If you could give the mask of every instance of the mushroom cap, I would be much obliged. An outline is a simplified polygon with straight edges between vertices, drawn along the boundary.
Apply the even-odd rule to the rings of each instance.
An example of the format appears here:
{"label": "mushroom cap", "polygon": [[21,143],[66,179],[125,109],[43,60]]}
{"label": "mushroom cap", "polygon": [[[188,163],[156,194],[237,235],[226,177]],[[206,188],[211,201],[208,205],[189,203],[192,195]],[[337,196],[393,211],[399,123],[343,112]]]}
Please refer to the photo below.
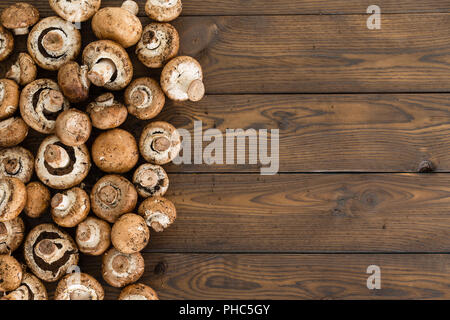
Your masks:
{"label": "mushroom cap", "polygon": [[13,51],[14,47],[14,38],[12,34],[6,29],[1,26],[0,27],[0,62],[5,60]]}
{"label": "mushroom cap", "polygon": [[22,181],[16,178],[10,177],[2,177],[0,180],[0,222],[5,222],[16,218],[21,212],[25,206],[27,199],[26,187]]}
{"label": "mushroom cap", "polygon": [[134,80],[127,88],[125,92],[125,103],[127,106],[129,113],[141,120],[148,120],[157,116],[163,108],[165,103],[165,96],[157,81],[150,78],[140,78]]}
{"label": "mushroom cap", "polygon": [[64,145],[73,146],[79,146],[85,144],[88,140],[91,134],[92,128],[91,119],[90,121],[89,115],[77,109],[69,109],[60,113],[56,121],[56,128],[55,132],[58,137]]}
{"label": "mushroom cap", "polygon": [[24,255],[26,263],[32,272],[40,279],[49,282],[53,282],[58,280],[64,276],[69,268],[78,264],[79,255],[77,247],[73,239],[65,232],[59,229],[55,226],[51,224],[40,224],[30,231],[26,238],[24,246]]}
{"label": "mushroom cap", "polygon": [[147,0],[146,4],[145,9],[146,14],[152,19],[161,22],[168,22],[173,20],[177,18],[181,14],[182,10],[182,4],[181,0]]}
{"label": "mushroom cap", "polygon": [[7,255],[0,255],[0,292],[4,292],[11,291],[16,289],[20,286],[23,276],[22,266],[20,264],[14,257]]}
{"label": "mushroom cap", "polygon": [[121,292],[119,296],[118,300],[159,300],[157,293],[150,287],[146,285],[139,283],[135,283],[137,284],[132,284],[124,288]]}
{"label": "mushroom cap", "polygon": [[39,12],[37,8],[30,4],[22,2],[18,2],[4,9],[1,14],[0,19],[2,24],[5,28],[12,29],[27,28],[33,25],[38,22],[39,18]]}
{"label": "mushroom cap", "polygon": [[47,17],[36,24],[31,31],[28,37],[27,45],[29,53],[35,61],[41,68],[52,71],[58,70],[64,64],[75,59],[81,51],[81,34],[72,23],[64,20],[59,17],[54,16],[52,17]]}
{"label": "mushroom cap", "polygon": [[[35,168],[37,176],[43,183],[51,188],[58,189],[68,189],[82,182],[87,176],[91,166],[89,152],[86,146],[82,145],[73,147],[64,145],[56,136],[49,136],[43,140],[38,150],[35,162]],[[55,162],[51,164],[46,159],[46,154],[48,159],[48,157],[53,158]]]}
{"label": "mushroom cap", "polygon": [[161,77],[161,86],[163,90],[169,98],[175,101],[185,101],[189,100],[196,101],[200,100],[204,96],[203,74],[202,68],[198,61],[191,57],[185,56],[181,56],[173,59],[167,63],[162,72]]}
{"label": "mushroom cap", "polygon": [[93,217],[89,217],[86,219],[77,226],[75,239],[78,245],[80,251],[85,254],[96,256],[103,254],[109,247],[111,242],[111,227],[107,222]]}
{"label": "mushroom cap", "polygon": [[24,209],[24,213],[31,218],[37,218],[41,216],[49,208],[50,204],[51,195],[49,190],[42,183],[35,181],[36,182],[31,182],[26,186],[27,194],[27,200],[26,205]]}
{"label": "mushroom cap", "polygon": [[63,277],[59,282],[56,288],[54,300],[104,300],[104,290],[100,283],[96,279],[89,275],[85,273],[70,273]]}
{"label": "mushroom cap", "polygon": [[146,224],[146,221],[140,216],[132,213],[128,213],[121,216],[113,225],[111,233],[111,240],[114,247],[121,252],[128,254],[139,252],[147,246],[150,238],[150,232]]}
{"label": "mushroom cap", "polygon": [[84,49],[82,59],[84,65],[87,65],[89,70],[91,70],[95,64],[102,60],[109,60],[115,65],[116,71],[111,80],[104,85],[106,89],[115,91],[124,89],[131,81],[133,77],[133,66],[127,52],[126,52],[124,48],[115,42],[108,40],[99,40],[88,44]]}
{"label": "mushroom cap", "polygon": [[16,218],[9,221],[4,222],[0,222],[0,254],[8,254],[14,251],[19,247],[23,240],[24,236],[24,225],[23,221],[20,217],[16,217]]}
{"label": "mushroom cap", "polygon": [[154,197],[150,197],[144,200],[141,204],[138,209],[138,213],[143,216],[148,226],[152,228],[155,232],[161,232],[172,224],[173,224],[177,217],[175,205],[169,200],[163,197],[156,196]]}
{"label": "mushroom cap", "polygon": [[143,164],[137,168],[133,176],[133,182],[139,195],[144,198],[155,196],[163,196],[166,192],[169,186],[169,179],[166,172],[162,167],[158,165],[154,165],[147,163]]}
{"label": "mushroom cap", "polygon": [[12,147],[17,145],[23,141],[27,137],[28,133],[28,125],[24,122],[22,118],[18,117],[12,117],[5,120],[0,120],[0,147]]}
{"label": "mushroom cap", "polygon": [[104,280],[111,286],[120,288],[137,281],[143,275],[145,266],[144,259],[140,253],[126,254],[119,252],[116,248],[111,248],[104,255],[102,260],[102,272]]}
{"label": "mushroom cap", "polygon": [[28,53],[21,52],[13,56],[13,60],[5,76],[7,78],[15,81],[18,85],[24,86],[30,83],[36,79],[37,73],[37,69],[36,65],[34,61]]}
{"label": "mushroom cap", "polygon": [[151,23],[145,27],[143,31],[142,36],[136,47],[136,53],[140,61],[146,66],[150,68],[161,68],[168,61],[176,56],[179,50],[179,35],[176,29],[168,23]]}
{"label": "mushroom cap", "polygon": [[34,169],[34,157],[32,153],[26,149],[17,145],[16,147],[7,148],[0,151],[0,176],[4,176],[13,177],[20,179],[24,183],[28,183],[31,179]]}
{"label": "mushroom cap", "polygon": [[92,210],[98,217],[107,221],[113,223],[122,215],[131,211],[136,207],[138,195],[133,185],[124,177],[117,175],[107,175],[98,180],[92,189],[90,196],[91,200],[91,206]]}
{"label": "mushroom cap", "polygon": [[140,151],[145,160],[153,164],[162,165],[167,164],[177,157],[181,148],[181,140],[178,131],[169,123],[161,121],[157,121],[148,124],[144,129],[141,135],[139,145]]}
{"label": "mushroom cap", "polygon": [[19,103],[19,87],[14,81],[7,79],[0,79],[0,120],[8,118],[12,116],[16,111],[18,107]]}
{"label": "mushroom cap", "polygon": [[75,227],[85,219],[89,213],[90,209],[90,203],[88,194],[83,189],[76,187],[73,188],[54,195],[51,202],[51,212],[54,222],[60,226],[70,228]]}
{"label": "mushroom cap", "polygon": [[80,66],[77,62],[69,61],[60,68],[58,72],[58,83],[61,90],[66,98],[72,103],[79,103],[84,101],[89,98],[89,94],[90,82],[87,76],[87,66]]}
{"label": "mushroom cap", "polygon": [[102,171],[110,173],[124,173],[129,171],[137,164],[139,157],[139,152],[135,138],[127,131],[115,128],[102,133],[97,137],[92,146],[92,157],[94,162]]}
{"label": "mushroom cap", "polygon": [[115,100],[114,99],[114,95],[111,93],[106,93],[96,98],[96,100],[88,105],[87,110],[91,118],[92,124],[94,127],[103,130],[112,129],[118,127],[126,121],[128,114],[127,108],[121,103]]}
{"label": "mushroom cap", "polygon": [[21,284],[18,288],[4,296],[0,300],[48,300],[47,290],[41,281],[37,277],[30,273],[24,273]]}
{"label": "mushroom cap", "polygon": [[51,7],[56,13],[59,16],[65,20],[71,22],[83,22],[89,20],[99,9],[101,5],[101,0],[48,0]]}
{"label": "mushroom cap", "polygon": [[23,119],[29,126],[40,133],[49,134],[53,133],[55,131],[56,123],[56,119],[59,114],[70,107],[68,100],[63,98],[57,83],[49,79],[38,79],[27,85],[22,91],[20,98],[20,112]]}

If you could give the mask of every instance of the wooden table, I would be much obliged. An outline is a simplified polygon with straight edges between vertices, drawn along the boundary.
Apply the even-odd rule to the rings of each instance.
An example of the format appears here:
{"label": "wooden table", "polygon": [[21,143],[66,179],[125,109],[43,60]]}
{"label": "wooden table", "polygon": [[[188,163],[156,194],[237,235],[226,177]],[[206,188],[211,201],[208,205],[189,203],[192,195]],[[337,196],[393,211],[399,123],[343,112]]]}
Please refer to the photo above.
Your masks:
{"label": "wooden table", "polygon": [[[162,299],[372,299],[405,299],[450,298],[450,148],[450,2],[446,0],[380,0],[376,1],[346,0],[265,1],[261,0],[184,0],[183,16],[173,22],[181,36],[181,53],[196,57],[204,67],[207,97],[199,103],[168,103],[158,119],[168,121],[180,128],[192,129],[194,120],[202,120],[204,129],[215,128],[224,131],[228,128],[280,129],[280,174],[261,177],[258,165],[169,165],[170,189],[167,196],[176,203],[179,217],[173,226],[161,234],[152,233],[151,242],[145,250],[146,270],[141,281],[154,287]],[[381,7],[381,30],[368,30],[366,9],[373,3]],[[368,265],[381,267],[381,290],[369,290],[366,285]],[[81,269],[101,280],[100,259],[82,256]],[[158,76],[159,70],[146,69],[129,50],[135,63],[136,76]],[[23,145],[35,152],[43,136],[32,132]],[[138,137],[145,123],[130,118],[125,126]],[[46,1],[34,1],[43,16],[53,15]],[[432,161],[435,173],[418,173],[422,161]],[[85,43],[95,40],[87,22],[81,27]],[[94,168],[87,184],[87,191],[102,174]],[[105,284],[107,299],[115,299],[120,291]],[[122,0],[104,0],[103,5],[118,6]],[[23,37],[16,40],[18,49],[26,49]],[[38,221],[26,220],[28,228],[49,218]],[[41,77],[55,77],[54,73],[42,72]],[[14,1],[1,1],[0,9]],[[144,26],[151,20],[142,16]],[[139,0],[142,14],[144,1]]]}

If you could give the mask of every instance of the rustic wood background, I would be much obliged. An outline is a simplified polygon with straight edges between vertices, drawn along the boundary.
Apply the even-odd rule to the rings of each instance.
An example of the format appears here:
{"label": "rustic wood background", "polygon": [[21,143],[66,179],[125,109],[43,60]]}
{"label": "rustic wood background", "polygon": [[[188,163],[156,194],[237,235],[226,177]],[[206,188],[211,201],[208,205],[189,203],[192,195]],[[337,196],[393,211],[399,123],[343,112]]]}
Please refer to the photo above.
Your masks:
{"label": "rustic wood background", "polygon": [[[158,119],[169,121],[178,127],[192,129],[193,120],[202,120],[205,128],[280,128],[280,175],[260,177],[259,166],[169,165],[170,189],[167,195],[177,205],[179,217],[175,225],[162,234],[152,233],[150,245],[145,249],[146,271],[141,281],[154,287],[162,299],[368,299],[407,299],[450,298],[450,150],[450,2],[446,0],[334,0],[279,0],[184,0],[183,16],[173,22],[181,35],[181,53],[195,56],[204,67],[207,97],[199,103],[168,103]],[[120,290],[107,286],[101,278],[100,259],[82,256],[81,269],[104,283],[108,299],[116,299]],[[366,8],[372,4],[380,5],[382,12],[382,30],[368,30]],[[381,266],[382,290],[368,290],[366,268],[373,264]],[[137,76],[158,76],[159,70],[149,70],[137,61],[131,50]],[[130,117],[125,126],[138,137],[145,123]],[[35,151],[43,137],[33,131],[23,146]],[[33,1],[43,16],[53,15],[46,0]],[[418,173],[420,163],[425,160],[433,162],[436,173]],[[82,28],[84,43],[94,40],[89,23],[83,23]],[[94,167],[87,183],[87,190],[103,174]],[[25,36],[17,39],[17,50],[26,50]],[[151,21],[144,16],[144,0],[138,0],[144,25]],[[118,6],[122,0],[103,0],[103,6]],[[27,228],[50,218],[37,221],[26,220]],[[40,77],[55,77],[54,73],[40,71]],[[15,1],[3,0],[0,9]],[[56,284],[49,284],[50,292]]]}

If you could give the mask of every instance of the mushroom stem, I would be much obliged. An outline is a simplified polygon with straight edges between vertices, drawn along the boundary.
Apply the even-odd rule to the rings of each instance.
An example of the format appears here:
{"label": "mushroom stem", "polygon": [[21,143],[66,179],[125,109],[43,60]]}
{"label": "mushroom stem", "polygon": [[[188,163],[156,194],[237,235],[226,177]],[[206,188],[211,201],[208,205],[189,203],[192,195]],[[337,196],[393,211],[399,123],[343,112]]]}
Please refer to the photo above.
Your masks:
{"label": "mushroom stem", "polygon": [[61,92],[60,92],[56,90],[47,90],[49,89],[42,91],[41,98],[45,109],[51,112],[58,112],[62,107],[64,102],[64,98]]}
{"label": "mushroom stem", "polygon": [[52,241],[48,239],[45,239],[40,241],[35,250],[43,256],[51,256],[54,252],[56,250],[56,246]]}
{"label": "mushroom stem", "polygon": [[140,184],[141,185],[146,188],[151,188],[157,185],[158,181],[159,180],[157,174],[153,171],[149,170],[142,172]]}
{"label": "mushroom stem", "polygon": [[51,167],[56,168],[63,168],[67,166],[69,164],[70,160],[69,156],[64,148],[61,147],[53,144],[47,146],[45,151],[44,154],[44,159]]}
{"label": "mushroom stem", "polygon": [[152,102],[153,98],[151,92],[151,91],[148,87],[144,86],[138,86],[132,91],[130,100],[131,104],[137,108],[144,108]]}
{"label": "mushroom stem", "polygon": [[112,268],[115,272],[120,273],[126,273],[129,267],[129,262],[126,256],[122,255],[118,254],[120,255],[115,256],[112,261]]}
{"label": "mushroom stem", "polygon": [[51,203],[52,208],[59,210],[67,210],[69,207],[71,202],[68,196],[60,193],[59,193],[55,195],[52,200]]}
{"label": "mushroom stem", "polygon": [[139,7],[137,3],[135,1],[129,0],[125,0],[127,1],[124,1],[121,7],[121,8],[126,10],[132,14],[136,16],[137,15],[139,11]]}
{"label": "mushroom stem", "polygon": [[113,187],[109,185],[108,185],[101,188],[98,195],[101,201],[104,203],[108,204],[112,204],[117,200],[118,194],[117,190]]}
{"label": "mushroom stem", "polygon": [[90,71],[89,70],[88,76],[89,80],[95,85],[100,87],[104,86],[107,82],[109,82],[116,71],[116,68],[114,62],[109,59],[102,59],[94,65]]}
{"label": "mushroom stem", "polygon": [[17,174],[20,169],[20,162],[16,159],[12,158],[6,158],[3,163],[5,168],[6,173],[10,174],[8,175],[13,175]]}
{"label": "mushroom stem", "polygon": [[163,136],[158,136],[160,137],[156,137],[153,141],[152,146],[155,151],[162,152],[167,151],[170,147],[171,144],[169,139],[167,137]]}
{"label": "mushroom stem", "polygon": [[29,33],[29,28],[27,27],[23,27],[25,28],[19,28],[13,29],[14,36],[15,35],[25,35]]}
{"label": "mushroom stem", "polygon": [[188,94],[189,100],[193,102],[197,102],[201,100],[204,97],[205,93],[205,88],[204,84],[201,80],[197,79],[196,78],[189,86],[188,90]]}
{"label": "mushroom stem", "polygon": [[64,45],[64,34],[59,30],[55,30],[47,33],[42,39],[42,45],[44,49],[48,52],[57,52],[61,50]]}

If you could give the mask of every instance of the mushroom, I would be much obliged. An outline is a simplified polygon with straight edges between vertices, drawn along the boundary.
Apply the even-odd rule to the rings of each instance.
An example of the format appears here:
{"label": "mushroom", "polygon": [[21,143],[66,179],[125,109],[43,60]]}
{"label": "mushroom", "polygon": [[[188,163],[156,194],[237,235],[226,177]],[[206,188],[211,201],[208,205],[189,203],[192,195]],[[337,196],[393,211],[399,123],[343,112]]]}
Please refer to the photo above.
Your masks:
{"label": "mushroom", "polygon": [[35,61],[41,68],[52,71],[56,71],[64,64],[75,59],[81,51],[81,37],[80,33],[73,24],[58,17],[54,16],[43,19],[34,26],[28,37],[27,45],[29,53]]}
{"label": "mushroom", "polygon": [[117,175],[107,175],[98,180],[92,189],[90,196],[92,211],[99,217],[113,224],[121,215],[132,211],[136,207],[138,195],[134,187],[125,177]]}
{"label": "mushroom", "polygon": [[89,80],[96,86],[100,87],[104,87],[109,90],[122,90],[131,82],[133,75],[133,66],[127,52],[125,50],[121,45],[109,40],[99,40],[101,41],[92,42],[86,46],[83,52],[83,64],[87,65],[89,70],[88,75]]}
{"label": "mushroom", "polygon": [[128,114],[127,108],[121,103],[115,100],[113,93],[106,93],[96,98],[96,100],[88,105],[87,110],[90,116],[92,123],[94,127],[102,130],[111,129],[118,127],[124,123],[127,118]]}
{"label": "mushroom", "polygon": [[119,252],[116,248],[112,248],[106,252],[102,260],[102,272],[104,280],[110,285],[114,287],[120,288],[137,281],[143,275],[145,266],[143,257],[140,253],[126,254]]}
{"label": "mushroom", "polygon": [[118,300],[159,300],[157,293],[150,287],[146,285],[138,283],[134,284],[132,284],[124,288],[121,292],[119,296]]}
{"label": "mushroom", "polygon": [[93,217],[89,217],[86,219],[77,226],[75,239],[81,252],[88,255],[97,256],[101,255],[109,248],[110,244],[111,227],[108,223],[102,220]]}
{"label": "mushroom", "polygon": [[1,300],[48,300],[47,290],[41,281],[37,277],[30,273],[24,273],[23,276],[22,281],[19,287],[13,291],[10,292],[6,295],[0,299]]}
{"label": "mushroom", "polygon": [[36,65],[34,61],[29,54],[21,52],[13,57],[13,61],[5,75],[6,78],[13,80],[19,85],[24,86],[30,83],[36,79],[37,73],[37,69]]}
{"label": "mushroom", "polygon": [[179,35],[176,29],[168,23],[151,23],[144,28],[142,36],[136,47],[136,53],[139,60],[146,66],[150,68],[161,68],[168,61],[176,56],[179,50]]}
{"label": "mushroom", "polygon": [[163,90],[169,98],[175,101],[185,101],[189,100],[195,102],[199,101],[205,96],[205,88],[203,82],[203,73],[201,65],[193,58],[186,56],[180,56],[169,61],[164,68],[161,75],[161,86]]}
{"label": "mushroom", "polygon": [[14,38],[10,32],[6,29],[1,26],[0,27],[0,62],[5,60],[13,51],[14,47]]}
{"label": "mushroom", "polygon": [[139,145],[140,151],[145,160],[153,164],[162,165],[169,163],[178,155],[181,147],[181,142],[179,133],[172,125],[166,122],[159,121],[150,123],[145,127],[141,135]]}
{"label": "mushroom", "polygon": [[111,233],[111,240],[114,247],[122,253],[129,254],[139,252],[147,246],[150,238],[150,232],[146,224],[146,222],[141,216],[131,213],[123,214],[114,224]]}
{"label": "mushroom", "polygon": [[60,89],[56,82],[48,79],[38,79],[27,85],[22,91],[20,98],[20,110],[23,120],[32,128],[40,133],[49,134],[54,132],[56,119],[60,113],[70,107],[69,103],[60,91]]}
{"label": "mushroom", "polygon": [[86,218],[90,210],[90,203],[88,194],[83,189],[76,187],[54,195],[51,201],[51,212],[54,222],[60,226],[69,228],[77,226],[80,223]]}
{"label": "mushroom", "polygon": [[4,222],[0,222],[0,254],[10,254],[18,248],[22,242],[24,237],[24,225],[23,221],[20,217],[16,217],[16,218],[9,221]]}
{"label": "mushroom", "polygon": [[0,18],[1,22],[4,27],[12,30],[15,35],[24,35],[28,34],[29,28],[39,21],[39,12],[37,8],[32,5],[28,3],[19,2],[12,5],[4,9],[1,14]]}
{"label": "mushroom", "polygon": [[100,283],[96,279],[89,275],[85,273],[72,273],[68,274],[60,280],[56,288],[54,300],[104,300],[104,290]]}
{"label": "mushroom", "polygon": [[125,103],[127,106],[129,113],[141,120],[148,120],[157,116],[163,108],[165,103],[165,96],[157,81],[150,78],[140,78],[133,81],[128,87],[125,92]]}
{"label": "mushroom", "polygon": [[97,38],[103,40],[113,40],[125,48],[128,48],[136,44],[139,40],[142,34],[142,24],[136,15],[138,14],[139,8],[136,2],[128,0],[123,2],[122,7],[109,7],[103,8],[96,13],[92,20],[92,29]]}
{"label": "mushroom", "polygon": [[152,196],[163,196],[166,192],[169,186],[169,179],[166,172],[161,166],[146,163],[138,167],[133,176],[133,182],[139,195],[144,198]]}
{"label": "mushroom", "polygon": [[26,138],[28,134],[28,125],[24,122],[22,118],[18,117],[12,117],[5,120],[0,120],[0,147],[10,147],[15,146],[22,142]]}
{"label": "mushroom", "polygon": [[143,216],[148,226],[152,228],[155,232],[162,232],[172,224],[173,224],[176,218],[176,209],[173,203],[169,200],[163,197],[157,196],[153,197],[150,197],[144,200],[141,204],[138,209],[138,213]]}
{"label": "mushroom", "polygon": [[60,113],[56,121],[56,129],[55,131],[57,136],[61,141],[64,144],[68,146],[79,146],[85,144],[88,140],[91,134],[92,128],[91,120],[87,114],[77,109],[69,109]]}
{"label": "mushroom", "polygon": [[14,81],[7,79],[0,79],[0,120],[8,118],[12,116],[16,111],[18,107],[19,103],[19,87]]}
{"label": "mushroom", "polygon": [[139,157],[139,152],[135,138],[127,131],[117,128],[102,133],[96,138],[92,146],[92,157],[94,162],[102,171],[110,173],[124,173],[129,171],[137,164]]}
{"label": "mushroom", "polygon": [[65,232],[50,224],[40,224],[30,231],[25,241],[24,248],[24,257],[28,266],[35,275],[42,280],[49,282],[53,282],[58,280],[64,276],[69,268],[78,264],[79,256],[76,245],[72,238]]}
{"label": "mushroom", "polygon": [[87,76],[88,70],[87,66],[80,66],[77,62],[71,61],[65,64],[59,69],[58,74],[58,83],[65,97],[72,103],[79,103],[84,101],[89,98],[89,94],[90,82]]}
{"label": "mushroom", "polygon": [[31,182],[26,186],[27,196],[27,201],[24,209],[24,213],[31,218],[38,218],[42,216],[50,206],[50,199],[51,197],[50,192],[47,187],[45,187],[42,183],[38,182]]}
{"label": "mushroom", "polygon": [[152,19],[161,22],[166,22],[171,21],[177,18],[181,14],[182,10],[182,4],[181,0],[147,0],[146,4],[145,9],[146,14]]}
{"label": "mushroom", "polygon": [[19,216],[19,215],[25,206],[27,199],[26,187],[22,181],[16,178],[10,177],[4,177],[0,179],[0,222],[6,222],[14,219]]}
{"label": "mushroom", "polygon": [[0,177],[14,177],[20,179],[24,183],[28,183],[32,177],[34,166],[34,158],[32,153],[26,149],[19,146],[0,150]]}
{"label": "mushroom", "polygon": [[51,7],[56,14],[65,20],[73,23],[76,22],[84,22],[90,19],[99,9],[101,4],[101,0],[48,0]]}
{"label": "mushroom", "polygon": [[15,290],[20,286],[23,276],[22,266],[20,264],[15,258],[9,255],[0,255],[0,293]]}
{"label": "mushroom", "polygon": [[43,183],[51,188],[58,189],[68,189],[82,182],[86,177],[91,167],[91,163],[88,148],[84,145],[73,147],[64,145],[56,136],[49,136],[41,143],[36,157],[35,166],[37,176]]}

